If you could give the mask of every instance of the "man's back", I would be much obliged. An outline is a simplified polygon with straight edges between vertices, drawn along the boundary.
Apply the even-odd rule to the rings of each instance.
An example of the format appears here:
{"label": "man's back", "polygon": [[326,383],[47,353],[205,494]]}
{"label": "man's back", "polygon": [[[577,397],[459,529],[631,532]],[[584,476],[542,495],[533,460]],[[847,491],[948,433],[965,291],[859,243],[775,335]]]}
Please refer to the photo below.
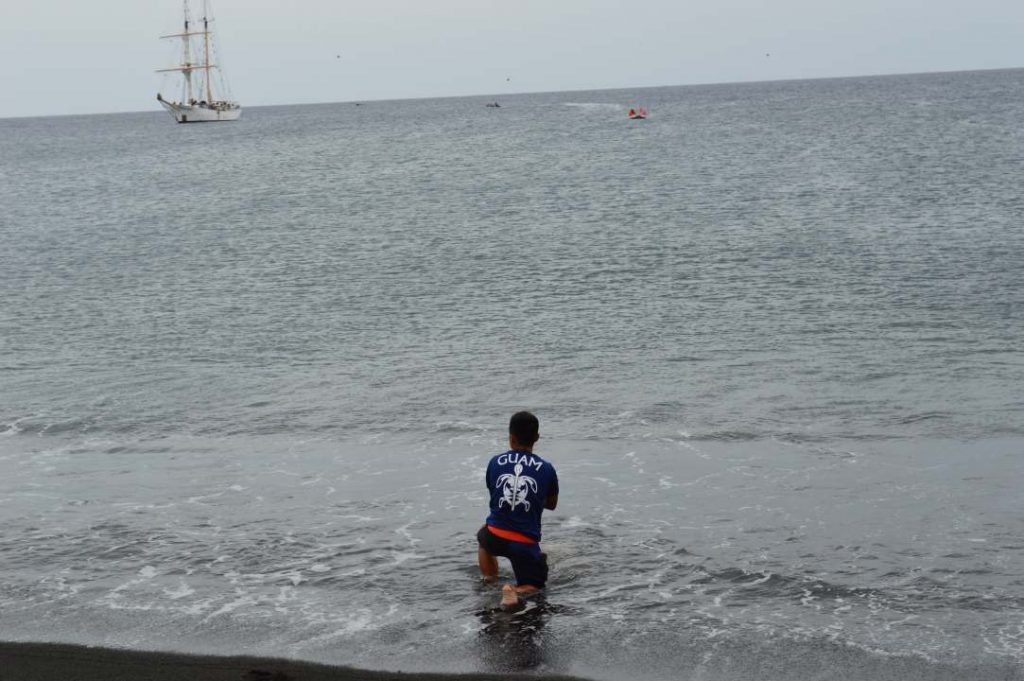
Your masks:
{"label": "man's back", "polygon": [[538,542],[541,538],[541,516],[546,505],[558,495],[558,478],[554,467],[540,456],[529,451],[513,449],[491,458],[486,471],[486,482],[490,495],[490,514],[487,520],[488,526],[518,533]]}

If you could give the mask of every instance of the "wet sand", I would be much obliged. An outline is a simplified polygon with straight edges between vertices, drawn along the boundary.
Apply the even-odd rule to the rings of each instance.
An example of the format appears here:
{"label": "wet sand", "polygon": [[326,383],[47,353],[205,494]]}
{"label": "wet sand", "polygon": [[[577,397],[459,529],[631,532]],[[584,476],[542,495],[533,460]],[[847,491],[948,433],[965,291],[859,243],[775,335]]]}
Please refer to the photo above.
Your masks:
{"label": "wet sand", "polygon": [[[0,643],[0,681],[476,681],[496,681],[510,678],[511,674],[448,674],[381,672],[279,659],[246,657],[225,657],[157,652],[145,652],[45,643]],[[531,681],[581,681],[575,677],[531,675]]]}

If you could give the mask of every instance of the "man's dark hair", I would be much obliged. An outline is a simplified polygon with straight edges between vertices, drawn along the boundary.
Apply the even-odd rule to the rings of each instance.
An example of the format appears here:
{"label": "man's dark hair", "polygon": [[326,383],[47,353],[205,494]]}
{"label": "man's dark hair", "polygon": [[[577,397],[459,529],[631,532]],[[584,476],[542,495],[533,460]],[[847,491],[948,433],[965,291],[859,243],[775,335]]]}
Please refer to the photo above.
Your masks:
{"label": "man's dark hair", "polygon": [[509,425],[509,433],[514,436],[519,443],[525,446],[532,446],[539,438],[539,422],[536,416],[529,412],[525,411],[515,413],[511,418]]}

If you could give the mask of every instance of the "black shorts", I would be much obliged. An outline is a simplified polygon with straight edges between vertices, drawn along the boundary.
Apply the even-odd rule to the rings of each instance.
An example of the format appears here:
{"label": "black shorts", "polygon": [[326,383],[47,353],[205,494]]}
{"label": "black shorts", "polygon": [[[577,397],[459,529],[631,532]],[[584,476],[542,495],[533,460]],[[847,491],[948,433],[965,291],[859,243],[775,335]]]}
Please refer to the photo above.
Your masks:
{"label": "black shorts", "polygon": [[477,537],[479,545],[489,554],[509,558],[519,587],[528,585],[540,588],[545,588],[548,575],[547,556],[541,551],[538,543],[527,543],[508,540],[495,535],[484,525],[478,532]]}

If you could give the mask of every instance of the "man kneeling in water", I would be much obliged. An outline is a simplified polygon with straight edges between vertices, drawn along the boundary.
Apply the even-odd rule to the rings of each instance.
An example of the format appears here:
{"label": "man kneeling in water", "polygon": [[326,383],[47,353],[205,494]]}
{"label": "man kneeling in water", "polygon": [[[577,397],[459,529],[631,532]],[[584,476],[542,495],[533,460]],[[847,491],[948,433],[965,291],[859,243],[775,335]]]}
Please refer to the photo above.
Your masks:
{"label": "man kneeling in water", "polygon": [[539,421],[533,414],[525,411],[512,415],[509,426],[509,451],[491,458],[486,471],[486,483],[490,496],[490,513],[477,535],[479,545],[478,557],[481,573],[485,579],[492,580],[498,577],[497,556],[509,558],[516,578],[516,586],[507,584],[503,587],[502,608],[516,608],[520,596],[536,592],[545,587],[548,574],[546,555],[540,551],[541,517],[544,509],[555,510],[559,489],[556,471],[550,463],[533,453],[533,448],[539,437]]}

